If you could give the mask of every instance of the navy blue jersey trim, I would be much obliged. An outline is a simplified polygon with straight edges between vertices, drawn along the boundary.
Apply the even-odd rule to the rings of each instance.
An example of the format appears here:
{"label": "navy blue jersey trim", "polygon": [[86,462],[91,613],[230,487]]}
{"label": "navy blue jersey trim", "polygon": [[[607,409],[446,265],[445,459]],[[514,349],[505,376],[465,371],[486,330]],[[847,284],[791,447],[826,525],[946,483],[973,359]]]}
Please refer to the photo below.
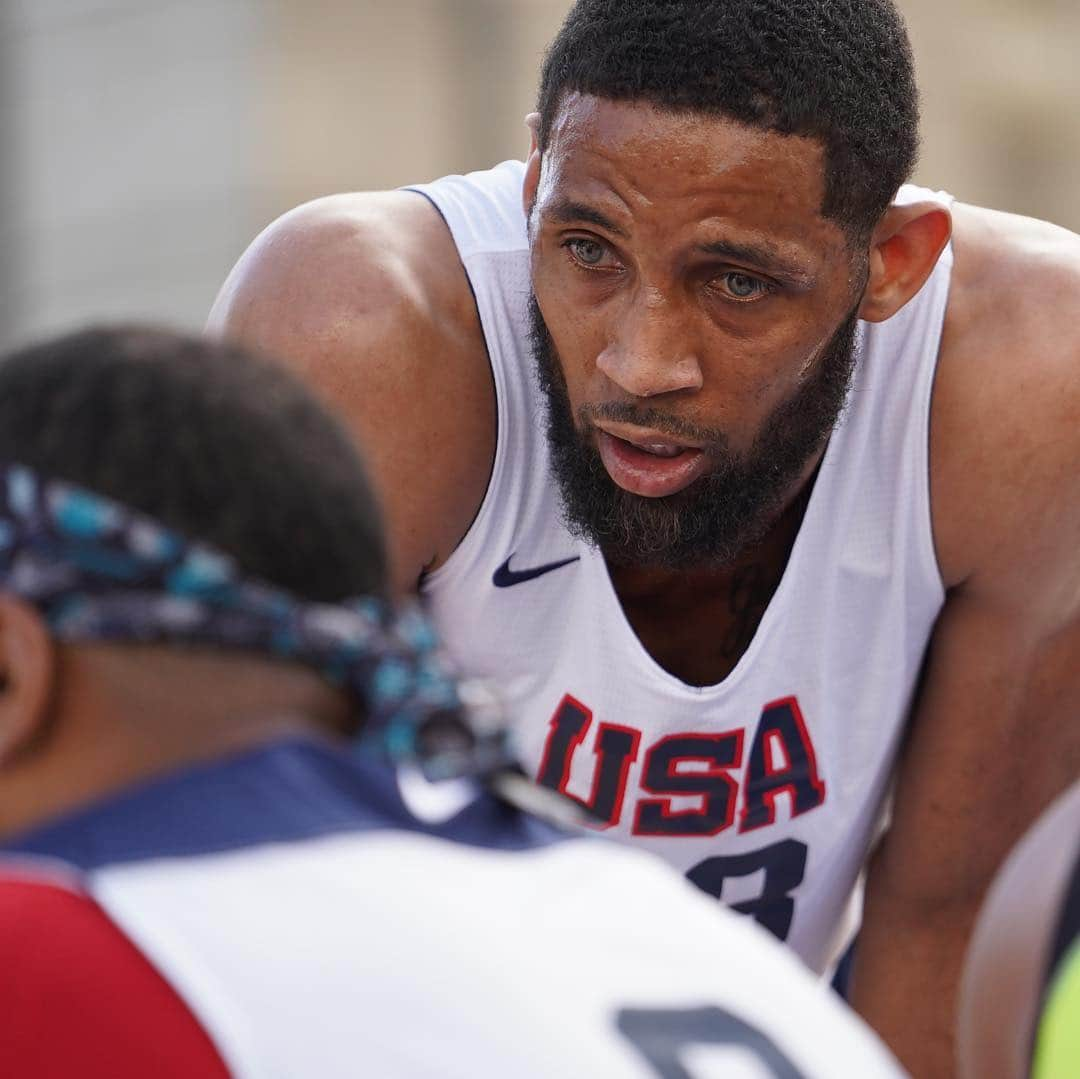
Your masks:
{"label": "navy blue jersey trim", "polygon": [[1080,845],[1078,845],[1071,876],[1066,886],[1059,912],[1057,924],[1045,969],[1043,987],[1045,997],[1063,962],[1080,936]]}
{"label": "navy blue jersey trim", "polygon": [[449,820],[431,825],[412,816],[400,795],[394,772],[382,762],[362,760],[327,743],[290,739],[250,752],[179,772],[118,795],[1,845],[0,853],[57,858],[84,871],[160,858],[188,857],[240,849],[266,843],[298,841],[339,834],[397,830],[434,836],[469,846],[504,851],[531,851],[572,837],[568,834],[527,816],[478,789],[477,798]]}

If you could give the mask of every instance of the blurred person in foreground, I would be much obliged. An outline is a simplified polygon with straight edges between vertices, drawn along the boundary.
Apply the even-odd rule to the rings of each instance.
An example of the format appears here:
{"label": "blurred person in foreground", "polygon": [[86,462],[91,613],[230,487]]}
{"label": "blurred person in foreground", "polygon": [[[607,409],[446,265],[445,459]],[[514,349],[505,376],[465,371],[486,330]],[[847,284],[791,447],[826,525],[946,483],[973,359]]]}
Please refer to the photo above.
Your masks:
{"label": "blurred person in foreground", "polygon": [[1080,1074],[1080,780],[1051,806],[1013,851],[995,879],[977,922],[962,981],[958,1042],[961,1079],[1076,1079]]}
{"label": "blurred person in foreground", "polygon": [[[655,850],[704,890],[769,927],[817,971],[830,969],[862,918],[851,998],[921,1077],[949,1074],[958,973],[977,906],[1005,851],[1080,767],[1080,319],[1080,239],[1050,225],[975,207],[909,184],[918,149],[918,104],[911,51],[900,13],[886,0],[578,0],[545,58],[527,160],[394,193],[340,195],[310,203],[273,223],[235,267],[210,317],[211,331],[280,354],[338,410],[365,447],[386,509],[396,588],[421,591],[461,670],[501,680],[513,704],[519,760],[532,776],[587,803],[613,837]],[[892,825],[871,861],[893,792]]]}
{"label": "blurred person in foreground", "polygon": [[233,349],[147,330],[95,330],[37,346],[0,362],[0,962],[0,1075],[51,1077],[455,1077],[656,1076],[899,1077],[877,1039],[765,933],[717,910],[658,860],[549,827],[492,795],[492,788],[579,815],[578,807],[503,768],[499,741],[462,708],[417,617],[391,613],[377,512],[350,441],[289,375]]}

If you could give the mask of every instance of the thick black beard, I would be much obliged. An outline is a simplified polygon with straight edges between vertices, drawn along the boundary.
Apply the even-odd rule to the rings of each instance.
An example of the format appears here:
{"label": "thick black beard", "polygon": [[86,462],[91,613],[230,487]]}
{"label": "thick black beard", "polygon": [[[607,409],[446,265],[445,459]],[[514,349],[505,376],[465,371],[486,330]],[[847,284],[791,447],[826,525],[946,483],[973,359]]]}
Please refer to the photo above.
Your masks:
{"label": "thick black beard", "polygon": [[[782,512],[796,482],[825,443],[842,415],[855,366],[858,319],[854,309],[831,338],[812,377],[789,399],[775,409],[745,455],[734,453],[724,432],[691,426],[656,407],[613,402],[593,409],[581,409],[575,422],[559,357],[534,295],[530,301],[531,339],[538,380],[546,398],[547,430],[553,468],[562,496],[565,522],[572,533],[600,548],[611,563],[677,569],[729,565],[750,545],[761,539]],[[714,463],[710,473],[670,497],[650,498],[627,493],[610,479],[597,450],[585,435],[596,419],[634,423],[703,445]]]}

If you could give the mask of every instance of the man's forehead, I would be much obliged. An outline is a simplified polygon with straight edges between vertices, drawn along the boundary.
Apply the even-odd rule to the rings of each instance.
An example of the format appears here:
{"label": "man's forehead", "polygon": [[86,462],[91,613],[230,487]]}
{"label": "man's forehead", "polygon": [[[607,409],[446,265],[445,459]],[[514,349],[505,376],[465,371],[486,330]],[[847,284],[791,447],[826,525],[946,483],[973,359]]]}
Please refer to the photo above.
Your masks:
{"label": "man's forehead", "polygon": [[789,265],[807,261],[811,252],[844,244],[840,228],[820,215],[824,196],[824,150],[816,140],[766,131],[723,117],[694,113],[677,113],[642,102],[618,102],[572,93],[561,105],[546,145],[537,205],[543,222],[591,222],[618,235],[649,219],[694,232],[695,244],[749,243],[768,248]]}
{"label": "man's forehead", "polygon": [[806,187],[824,186],[825,143],[811,136],[786,134],[719,113],[663,107],[647,100],[617,100],[573,91],[563,96],[547,134],[545,152],[557,154],[581,147],[606,148],[609,153],[638,154],[662,153],[673,168],[707,162],[720,168],[753,158],[768,158],[797,162],[800,167],[814,166],[812,175],[803,176]]}

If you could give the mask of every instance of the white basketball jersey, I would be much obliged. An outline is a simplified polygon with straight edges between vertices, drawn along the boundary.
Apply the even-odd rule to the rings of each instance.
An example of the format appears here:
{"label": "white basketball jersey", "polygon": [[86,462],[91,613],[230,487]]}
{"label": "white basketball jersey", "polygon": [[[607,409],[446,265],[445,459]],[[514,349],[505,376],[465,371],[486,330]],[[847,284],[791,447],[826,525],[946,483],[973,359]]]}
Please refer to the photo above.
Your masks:
{"label": "white basketball jersey", "polygon": [[631,1079],[899,1079],[901,1072],[870,1031],[772,939],[744,920],[727,916],[658,861],[592,837],[566,837],[475,791],[451,792],[449,810],[426,822],[411,816],[388,768],[361,765],[342,752],[305,741],[285,743],[170,777],[15,841],[0,856],[0,880],[34,873],[55,884],[58,868],[101,906],[183,999],[237,1079],[554,1079],[568,1075]]}
{"label": "white basketball jersey", "polygon": [[[446,563],[427,577],[422,590],[453,657],[464,671],[496,680],[510,701],[521,758],[530,774],[591,804],[611,836],[656,851],[705,890],[761,922],[792,945],[811,967],[823,971],[844,947],[857,914],[856,883],[877,829],[928,638],[944,597],[932,541],[928,484],[929,405],[952,263],[948,248],[920,294],[883,325],[860,325],[857,368],[848,407],[829,444],[785,572],[748,649],[722,683],[702,688],[687,685],[658,666],[637,639],[622,611],[600,552],[567,532],[549,463],[542,396],[534,377],[527,318],[530,277],[521,191],[524,165],[510,161],[494,169],[415,188],[434,203],[448,224],[472,285],[491,362],[498,404],[498,439],[489,489],[469,533]],[[900,198],[948,198],[908,188]]]}

